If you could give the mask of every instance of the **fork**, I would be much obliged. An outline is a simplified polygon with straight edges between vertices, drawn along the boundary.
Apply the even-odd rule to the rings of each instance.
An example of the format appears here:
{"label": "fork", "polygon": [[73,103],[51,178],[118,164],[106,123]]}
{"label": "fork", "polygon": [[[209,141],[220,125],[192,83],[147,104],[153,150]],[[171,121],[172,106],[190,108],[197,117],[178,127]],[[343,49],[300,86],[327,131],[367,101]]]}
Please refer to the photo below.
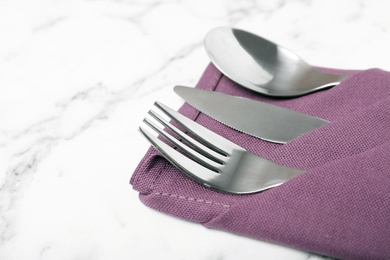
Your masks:
{"label": "fork", "polygon": [[273,162],[257,155],[215,133],[159,102],[155,102],[155,106],[167,117],[179,127],[177,127],[153,110],[148,111],[151,119],[145,117],[143,122],[151,129],[158,133],[162,138],[157,137],[141,126],[139,130],[147,139],[156,150],[173,165],[188,176],[204,186],[227,193],[240,194],[246,194],[258,192],[278,186],[295,177],[303,173],[303,170],[287,167]]}

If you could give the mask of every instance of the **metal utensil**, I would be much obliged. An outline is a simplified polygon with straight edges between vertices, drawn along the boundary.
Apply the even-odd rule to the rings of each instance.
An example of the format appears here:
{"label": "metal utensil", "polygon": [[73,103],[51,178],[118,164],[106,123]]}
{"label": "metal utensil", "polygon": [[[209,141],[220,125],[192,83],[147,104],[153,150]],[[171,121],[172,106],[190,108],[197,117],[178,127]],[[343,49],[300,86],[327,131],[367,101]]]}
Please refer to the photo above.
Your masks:
{"label": "metal utensil", "polygon": [[174,91],[188,103],[213,118],[237,130],[267,141],[278,143],[285,143],[299,136],[329,123],[328,121],[315,117],[295,111],[270,104],[239,97],[232,96],[218,92],[203,90],[195,88],[180,86],[175,86]]}
{"label": "metal utensil", "polygon": [[[152,110],[148,112],[153,118],[173,134],[170,134],[154,123],[150,119],[145,118],[144,122],[155,131],[161,135],[169,144],[162,141],[153,135],[144,128],[140,126],[140,131],[159,152],[171,163],[191,178],[205,186],[221,191],[229,193],[242,194],[258,192],[280,185],[289,180],[303,173],[303,170],[291,168],[280,165],[256,155],[220,136],[164,105],[156,101],[155,106],[162,111],[170,118],[191,134],[195,138],[192,138],[171,124]],[[177,151],[173,147],[178,148],[181,152]]]}
{"label": "metal utensil", "polygon": [[213,64],[224,74],[232,80],[245,87],[262,94],[277,97],[292,97],[305,94],[322,89],[332,87],[339,83],[348,76],[328,74],[318,71],[292,52],[276,44],[256,35],[243,30],[225,27],[212,29],[205,38],[204,43],[205,49]]}

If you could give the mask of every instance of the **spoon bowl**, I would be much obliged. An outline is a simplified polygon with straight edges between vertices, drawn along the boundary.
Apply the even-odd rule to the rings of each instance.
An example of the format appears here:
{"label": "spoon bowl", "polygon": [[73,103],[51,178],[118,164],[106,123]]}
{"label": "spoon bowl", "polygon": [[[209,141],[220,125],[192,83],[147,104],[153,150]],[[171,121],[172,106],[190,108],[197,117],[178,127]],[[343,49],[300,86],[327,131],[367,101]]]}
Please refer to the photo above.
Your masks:
{"label": "spoon bowl", "polygon": [[254,34],[239,29],[224,27],[220,27],[212,30],[207,34],[204,43],[205,49],[213,64],[225,75],[229,78],[242,86],[265,95],[276,97],[292,97],[306,94],[326,88],[332,87],[338,84],[348,76],[342,75],[337,75],[320,72],[292,52],[285,48]]}

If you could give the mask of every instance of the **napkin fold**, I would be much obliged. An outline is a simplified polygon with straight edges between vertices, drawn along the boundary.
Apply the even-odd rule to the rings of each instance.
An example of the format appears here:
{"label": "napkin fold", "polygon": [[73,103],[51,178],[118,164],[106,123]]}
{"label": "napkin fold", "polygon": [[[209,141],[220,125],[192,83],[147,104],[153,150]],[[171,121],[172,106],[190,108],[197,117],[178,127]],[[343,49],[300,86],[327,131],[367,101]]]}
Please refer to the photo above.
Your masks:
{"label": "napkin fold", "polygon": [[232,233],[342,259],[389,259],[390,253],[390,73],[379,69],[372,69],[361,71],[352,71],[318,68],[321,70],[338,74],[349,74],[348,78],[335,87],[293,99],[281,99],[269,98],[241,87],[224,76],[210,63],[196,87],[206,89],[266,102],[329,120],[331,123],[301,136],[283,145],[267,142],[234,130],[201,113],[186,103],[179,109],[181,113],[252,152],[282,165],[303,169],[305,173],[275,188],[259,193],[247,195],[238,195],[226,194],[205,188],[186,176],[170,164],[151,147],[132,175],[130,182],[134,189],[140,193],[140,200],[147,206],[177,217],[202,224],[206,227],[227,231]]}

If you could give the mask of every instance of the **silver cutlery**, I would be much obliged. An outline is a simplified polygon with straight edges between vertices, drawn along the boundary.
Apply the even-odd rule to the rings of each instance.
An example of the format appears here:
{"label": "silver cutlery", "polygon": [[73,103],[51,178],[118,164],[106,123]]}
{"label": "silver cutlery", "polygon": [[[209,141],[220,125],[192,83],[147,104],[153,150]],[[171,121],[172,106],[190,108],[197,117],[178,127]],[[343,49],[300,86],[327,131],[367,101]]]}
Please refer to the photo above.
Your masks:
{"label": "silver cutlery", "polygon": [[277,97],[292,97],[310,93],[322,89],[332,87],[338,84],[348,76],[342,75],[336,75],[324,73],[317,70],[292,52],[283,47],[258,36],[243,30],[232,28],[222,27],[211,30],[206,36],[204,42],[205,49],[213,64],[224,74],[232,80],[245,87],[262,94]]}
{"label": "silver cutlery", "polygon": [[207,115],[237,130],[264,140],[277,143],[285,143],[299,136],[329,123],[328,121],[302,113],[263,102],[251,100],[245,98],[232,96],[218,92],[203,90],[195,88],[180,86],[175,86],[174,91],[188,103]]}
{"label": "silver cutlery", "polygon": [[[156,101],[155,106],[174,122],[184,130],[180,130],[154,111],[150,110],[151,120],[146,117],[144,121],[150,128],[164,138],[165,142],[161,140],[142,127],[139,128],[141,132],[153,146],[156,149],[172,164],[188,176],[204,186],[224,192],[238,194],[243,194],[259,192],[280,185],[304,172],[303,170],[286,167],[275,163],[252,153],[213,132],[184,116],[164,105]],[[190,135],[186,134],[187,131]]]}

